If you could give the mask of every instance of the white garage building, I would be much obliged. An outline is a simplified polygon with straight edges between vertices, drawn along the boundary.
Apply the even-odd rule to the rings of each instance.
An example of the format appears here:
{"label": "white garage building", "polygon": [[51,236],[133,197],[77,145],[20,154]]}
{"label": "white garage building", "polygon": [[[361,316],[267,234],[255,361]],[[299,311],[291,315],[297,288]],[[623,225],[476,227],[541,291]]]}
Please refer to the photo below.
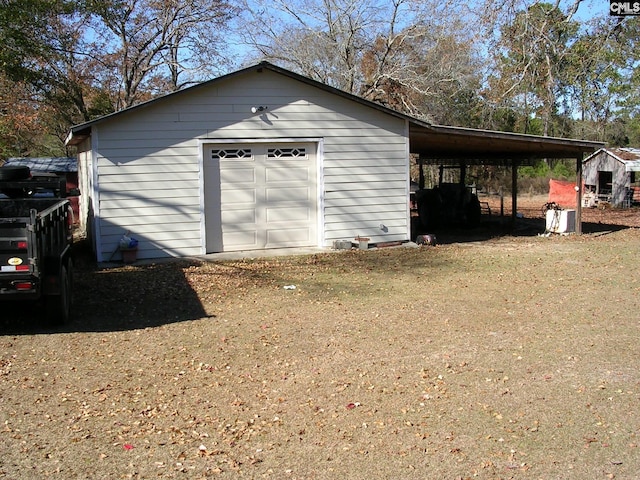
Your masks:
{"label": "white garage building", "polygon": [[358,236],[370,237],[371,243],[406,241],[411,237],[409,202],[409,152],[455,158],[467,157],[474,152],[516,159],[534,158],[554,152],[575,158],[595,149],[592,143],[517,135],[433,126],[267,63],[262,63],[71,128],[67,144],[77,146],[81,196],[81,221],[95,249],[98,262],[108,260],[123,234],[128,232],[139,241],[138,258],[197,256],[205,253],[307,246],[320,247],[331,246],[335,240],[351,240]]}

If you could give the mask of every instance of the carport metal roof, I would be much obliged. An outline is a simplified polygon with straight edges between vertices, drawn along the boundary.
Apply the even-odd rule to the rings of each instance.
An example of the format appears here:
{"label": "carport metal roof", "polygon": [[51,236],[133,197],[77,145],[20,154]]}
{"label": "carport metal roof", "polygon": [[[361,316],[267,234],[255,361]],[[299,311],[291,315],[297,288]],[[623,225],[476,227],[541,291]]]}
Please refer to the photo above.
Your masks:
{"label": "carport metal roof", "polygon": [[463,161],[468,165],[478,164],[511,166],[515,162],[520,165],[530,164],[539,159],[546,158],[564,159],[569,158],[582,160],[584,155],[593,152],[602,147],[603,143],[580,140],[538,136],[522,134],[428,124],[414,121],[410,123],[409,132],[411,152],[428,161],[455,160]]}

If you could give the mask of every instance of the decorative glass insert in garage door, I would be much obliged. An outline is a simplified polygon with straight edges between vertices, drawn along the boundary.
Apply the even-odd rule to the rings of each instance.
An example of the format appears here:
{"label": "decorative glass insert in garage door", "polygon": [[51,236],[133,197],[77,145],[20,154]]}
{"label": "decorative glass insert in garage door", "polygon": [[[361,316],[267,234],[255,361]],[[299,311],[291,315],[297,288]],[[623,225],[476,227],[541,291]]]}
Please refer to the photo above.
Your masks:
{"label": "decorative glass insert in garage door", "polygon": [[268,148],[267,153],[268,158],[273,159],[288,159],[303,158],[307,158],[306,148],[302,147],[286,148]]}
{"label": "decorative glass insert in garage door", "polygon": [[253,158],[252,149],[250,148],[231,148],[227,149],[212,149],[211,154],[211,158],[219,160],[240,159],[250,160]]}

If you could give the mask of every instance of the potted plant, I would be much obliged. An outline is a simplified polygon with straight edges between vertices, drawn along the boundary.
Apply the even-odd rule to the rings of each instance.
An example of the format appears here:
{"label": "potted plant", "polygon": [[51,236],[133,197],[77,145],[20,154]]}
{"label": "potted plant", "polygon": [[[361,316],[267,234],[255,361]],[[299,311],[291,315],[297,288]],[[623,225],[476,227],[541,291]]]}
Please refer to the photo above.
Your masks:
{"label": "potted plant", "polygon": [[122,261],[128,264],[136,262],[137,258],[138,240],[129,236],[129,232],[127,232],[121,239],[119,243],[119,248],[122,255]]}

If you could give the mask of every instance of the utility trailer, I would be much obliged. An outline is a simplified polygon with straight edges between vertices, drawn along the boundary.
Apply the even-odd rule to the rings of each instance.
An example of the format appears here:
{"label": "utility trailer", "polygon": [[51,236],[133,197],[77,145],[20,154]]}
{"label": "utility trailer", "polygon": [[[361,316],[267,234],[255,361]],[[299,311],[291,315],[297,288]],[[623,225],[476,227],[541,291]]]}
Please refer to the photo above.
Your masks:
{"label": "utility trailer", "polygon": [[49,323],[60,324],[69,320],[71,314],[73,273],[72,249],[73,239],[71,227],[73,214],[68,199],[53,195],[66,195],[66,190],[55,176],[21,178],[27,173],[18,175],[5,171],[8,167],[0,167],[0,186],[0,268],[0,301],[43,303]]}

